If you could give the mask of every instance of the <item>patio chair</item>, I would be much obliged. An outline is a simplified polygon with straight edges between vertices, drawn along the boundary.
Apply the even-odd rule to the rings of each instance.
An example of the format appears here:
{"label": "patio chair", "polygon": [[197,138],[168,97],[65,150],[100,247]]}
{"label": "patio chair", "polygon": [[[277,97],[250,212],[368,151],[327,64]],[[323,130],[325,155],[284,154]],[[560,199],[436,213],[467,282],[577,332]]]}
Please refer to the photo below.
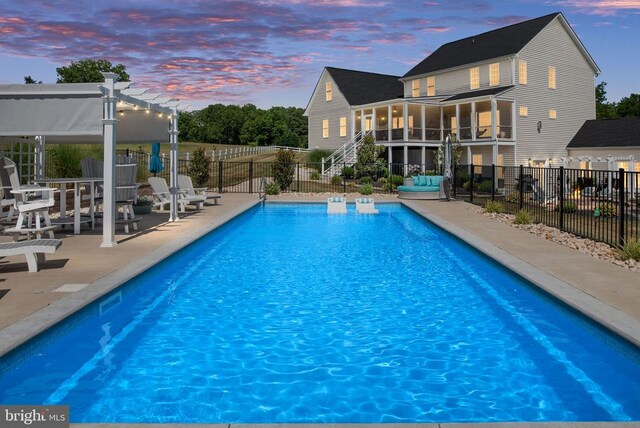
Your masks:
{"label": "patio chair", "polygon": [[213,199],[215,205],[218,204],[217,200],[221,198],[221,194],[214,192],[207,192],[205,187],[199,188],[194,188],[192,180],[190,176],[184,175],[178,175],[178,185],[179,191],[187,195],[192,196],[205,196],[205,201],[208,199]]}
{"label": "patio chair", "polygon": [[137,224],[141,218],[136,218],[133,209],[133,205],[137,198],[137,191],[138,187],[136,183],[137,167],[137,163],[129,163],[125,164],[115,164],[115,197],[116,211],[122,209],[122,218],[116,218],[116,224],[124,224],[125,233],[129,233],[129,225],[132,225],[133,230],[138,230]]}
{"label": "patio chair", "polygon": [[12,235],[14,240],[17,240],[19,235],[26,234],[29,240],[33,233],[40,239],[43,233],[47,233],[51,239],[55,238],[53,231],[57,226],[52,226],[49,214],[49,208],[54,205],[54,196],[55,189],[47,187],[42,187],[34,185],[21,186],[16,164],[10,159],[5,157],[2,161],[2,167],[6,172],[9,178],[11,185],[11,193],[14,198],[14,210],[18,212],[18,216],[14,227],[5,228],[4,232]]}
{"label": "patio chair", "polygon": [[[94,158],[83,158],[81,161],[82,178],[103,178],[103,162]],[[93,209],[94,217],[99,211],[98,209],[103,200],[103,183],[95,185],[93,201]],[[83,185],[85,191],[82,197],[83,201],[92,200],[91,195],[91,187],[94,184],[88,183]]]}
{"label": "patio chair", "polygon": [[0,243],[0,257],[7,257],[17,255],[24,255],[26,258],[29,272],[37,272],[39,269],[39,264],[45,264],[45,254],[53,254],[62,243],[62,241],[58,239],[39,239],[37,240],[31,240],[6,243]]}
{"label": "patio chair", "polygon": [[375,207],[374,198],[356,198],[355,202],[356,204],[356,214],[378,214],[379,212]]}
{"label": "patio chair", "polygon": [[[164,207],[170,205],[170,191],[165,179],[160,177],[150,177],[148,181],[152,188],[154,200],[154,207],[160,208],[158,209],[164,212]],[[195,205],[197,209],[201,209],[205,200],[204,196],[191,196],[179,193],[177,201],[181,212],[186,212],[186,205]]]}
{"label": "patio chair", "polygon": [[347,214],[346,198],[344,197],[329,197],[327,200],[327,214]]}

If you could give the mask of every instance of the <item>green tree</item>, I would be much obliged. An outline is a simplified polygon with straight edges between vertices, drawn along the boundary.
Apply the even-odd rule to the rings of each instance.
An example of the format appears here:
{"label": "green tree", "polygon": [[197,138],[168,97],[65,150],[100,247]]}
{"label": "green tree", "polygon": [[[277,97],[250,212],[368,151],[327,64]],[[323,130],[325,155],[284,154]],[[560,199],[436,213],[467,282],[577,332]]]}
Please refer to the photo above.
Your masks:
{"label": "green tree", "polygon": [[606,87],[607,83],[603,81],[597,85],[595,89],[596,109],[596,119],[610,118],[617,117],[616,108],[615,103],[608,103],[606,96]]}
{"label": "green tree", "polygon": [[620,117],[633,116],[640,117],[640,94],[636,94],[632,93],[630,96],[622,98],[617,104],[617,115]]}
{"label": "green tree", "polygon": [[287,190],[293,182],[295,170],[295,154],[293,151],[280,149],[277,153],[275,162],[273,162],[272,167],[274,182],[278,184],[282,190]]}
{"label": "green tree", "polygon": [[357,178],[361,178],[367,176],[375,180],[384,171],[385,165],[384,161],[380,156],[384,151],[384,147],[376,145],[373,136],[367,135],[357,149],[357,160],[354,166]]}
{"label": "green tree", "polygon": [[70,65],[57,68],[57,83],[82,83],[103,82],[104,78],[101,72],[112,72],[118,74],[117,81],[129,81],[130,77],[126,72],[125,66],[121,64],[114,65],[109,61],[105,59],[100,59],[96,60],[90,59],[84,59],[76,62],[72,62]]}
{"label": "green tree", "polygon": [[188,173],[194,183],[194,187],[208,187],[210,176],[209,171],[211,160],[206,154],[204,147],[197,147],[194,151],[190,160],[188,168]]}
{"label": "green tree", "polygon": [[42,81],[35,81],[30,75],[28,76],[24,76],[24,80],[25,84],[42,84]]}

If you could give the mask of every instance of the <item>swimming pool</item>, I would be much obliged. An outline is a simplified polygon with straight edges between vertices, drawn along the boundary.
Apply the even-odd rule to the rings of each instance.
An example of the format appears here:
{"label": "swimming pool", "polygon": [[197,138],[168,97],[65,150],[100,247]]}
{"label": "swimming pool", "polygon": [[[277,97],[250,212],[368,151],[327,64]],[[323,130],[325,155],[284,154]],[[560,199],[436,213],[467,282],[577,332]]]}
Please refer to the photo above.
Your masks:
{"label": "swimming pool", "polygon": [[344,422],[607,421],[640,419],[640,351],[568,309],[400,205],[381,205],[379,216],[355,216],[352,205],[347,216],[326,216],[324,205],[269,205],[256,207],[0,360],[0,403],[70,404],[72,422]]}

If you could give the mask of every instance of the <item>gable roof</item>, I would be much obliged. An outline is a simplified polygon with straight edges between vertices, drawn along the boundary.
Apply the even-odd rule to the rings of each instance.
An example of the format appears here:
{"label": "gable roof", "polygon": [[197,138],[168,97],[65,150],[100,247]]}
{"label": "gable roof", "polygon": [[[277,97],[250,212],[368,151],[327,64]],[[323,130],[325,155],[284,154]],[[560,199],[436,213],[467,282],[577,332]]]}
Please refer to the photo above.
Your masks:
{"label": "gable roof", "polygon": [[498,87],[472,91],[457,94],[441,101],[445,102],[459,100],[491,95],[497,95],[507,91],[515,87],[513,85],[507,85]]}
{"label": "gable roof", "polygon": [[624,118],[603,119],[587,120],[582,126],[567,146],[568,149],[583,148],[598,148],[621,147],[627,147],[631,146],[640,147],[640,117],[622,117]]}
{"label": "gable roof", "polygon": [[360,105],[389,100],[403,97],[404,93],[404,84],[399,80],[399,76],[388,75],[352,70],[330,67],[326,67],[327,72],[329,73],[346,99],[350,106]]}
{"label": "gable roof", "polygon": [[444,44],[409,71],[403,77],[420,75],[495,58],[516,54],[526,46],[539,32],[558,16],[562,16],[562,13],[554,13],[462,39]]}

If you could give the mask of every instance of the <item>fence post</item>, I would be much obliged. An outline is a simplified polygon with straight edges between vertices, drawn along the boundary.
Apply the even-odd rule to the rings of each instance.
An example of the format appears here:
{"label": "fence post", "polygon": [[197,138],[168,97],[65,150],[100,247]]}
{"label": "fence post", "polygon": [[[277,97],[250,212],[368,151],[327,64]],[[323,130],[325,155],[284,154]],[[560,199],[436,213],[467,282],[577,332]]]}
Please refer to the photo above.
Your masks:
{"label": "fence post", "polygon": [[130,151],[128,147],[126,150],[126,157],[129,157],[129,151]]}
{"label": "fence post", "polygon": [[521,210],[523,209],[524,195],[524,177],[523,172],[524,174],[523,167],[522,163],[519,167],[519,209]]}
{"label": "fence post", "polygon": [[565,177],[564,179],[565,172],[563,166],[559,166],[559,183],[560,187],[559,192],[559,229],[564,231],[564,183]]}
{"label": "fence post", "polygon": [[253,161],[252,159],[249,163],[249,193],[253,193]]}
{"label": "fence post", "polygon": [[496,165],[494,164],[492,164],[492,173],[491,180],[492,184],[491,191],[491,200],[494,201],[495,199],[496,179]]}
{"label": "fence post", "polygon": [[223,161],[219,161],[218,174],[218,181],[219,193],[222,193],[223,185]]}
{"label": "fence post", "polygon": [[297,190],[296,190],[299,194],[300,190],[300,165],[299,161],[296,165],[297,171]]}
{"label": "fence post", "polygon": [[346,193],[346,178],[344,172],[345,166],[346,168],[346,164],[344,161],[343,164],[342,174],[343,180],[343,193]]}
{"label": "fence post", "polygon": [[[619,168],[618,187],[618,192],[619,205],[618,209],[619,213],[619,227],[618,225],[619,232],[618,245],[623,246],[625,242],[626,238],[625,221],[625,199],[626,195],[625,190],[625,172],[624,168]],[[613,194],[613,189],[611,189],[611,194]]]}
{"label": "fence post", "polygon": [[470,197],[470,203],[473,203],[474,182],[474,167],[473,163],[471,163],[470,168],[471,172],[470,177],[470,183],[469,187]]}

